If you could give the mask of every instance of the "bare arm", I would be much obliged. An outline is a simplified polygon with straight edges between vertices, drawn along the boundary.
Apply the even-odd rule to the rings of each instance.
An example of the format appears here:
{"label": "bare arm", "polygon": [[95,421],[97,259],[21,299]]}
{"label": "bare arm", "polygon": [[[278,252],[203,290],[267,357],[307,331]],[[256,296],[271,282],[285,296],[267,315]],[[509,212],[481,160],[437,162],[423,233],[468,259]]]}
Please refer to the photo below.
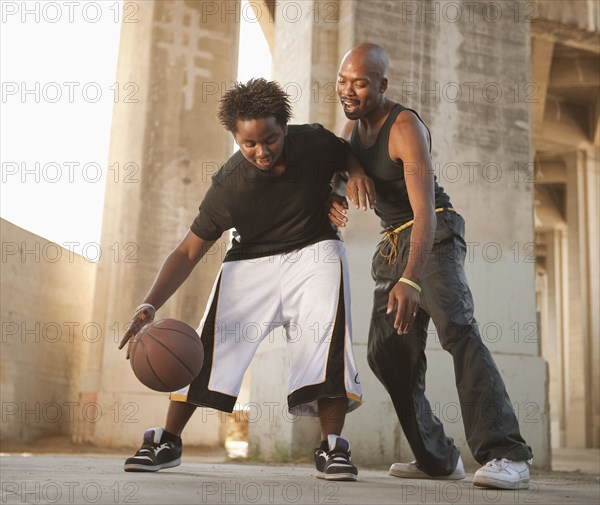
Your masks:
{"label": "bare arm", "polygon": [[357,157],[351,151],[347,157],[345,169],[348,175],[348,180],[346,186],[346,194],[357,209],[367,210],[367,200],[371,209],[373,209],[376,203],[374,183],[366,174]]}
{"label": "bare arm", "polygon": [[150,290],[144,299],[144,303],[152,304],[158,310],[176,291],[188,277],[196,265],[211,248],[215,241],[207,241],[199,237],[190,230],[187,233],[179,245],[171,252],[162,265]]}
{"label": "bare arm", "polygon": [[[345,227],[348,219],[346,215],[348,207],[346,199],[343,194],[347,195],[357,209],[367,210],[367,199],[371,209],[375,208],[376,202],[374,182],[365,174],[364,170],[359,161],[352,152],[346,161],[346,170],[347,174],[338,173],[334,176],[333,187],[334,191],[326,203],[330,222],[332,224],[339,227]],[[354,121],[348,121],[343,125],[340,136],[350,143],[350,140]]]}
{"label": "bare arm", "polygon": [[[137,311],[128,329],[119,344],[119,350],[139,331],[144,324],[151,322],[154,316],[154,311],[160,308],[176,291],[188,277],[197,264],[216,241],[206,241],[189,230],[179,245],[171,252],[162,265],[150,290],[144,299],[144,304],[149,304],[153,308],[147,307]],[[126,356],[129,357],[129,351]]]}
{"label": "bare arm", "polygon": [[[424,126],[414,114],[409,111],[399,113],[390,133],[389,150],[390,156],[394,161],[403,161],[408,196],[414,215],[414,222],[411,233],[411,252],[402,276],[420,285],[427,257],[432,247],[436,223],[435,209],[433,168],[429,154],[427,132]],[[414,320],[419,305],[420,293],[410,285],[398,282],[391,290],[388,301],[388,314],[396,308],[396,316],[394,326],[400,335],[406,333]]]}

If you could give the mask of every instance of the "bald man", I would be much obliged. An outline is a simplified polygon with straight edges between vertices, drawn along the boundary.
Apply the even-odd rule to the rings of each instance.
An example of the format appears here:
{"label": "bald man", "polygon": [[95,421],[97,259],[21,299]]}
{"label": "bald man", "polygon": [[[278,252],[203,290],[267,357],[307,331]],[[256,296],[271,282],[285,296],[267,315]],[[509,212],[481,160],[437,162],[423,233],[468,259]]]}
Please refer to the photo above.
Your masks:
{"label": "bald man", "polygon": [[[431,159],[431,135],[417,112],[386,98],[388,57],[382,48],[373,44],[363,44],[349,51],[341,62],[337,82],[337,91],[347,119],[342,134],[376,185],[376,212],[386,233],[373,259],[372,270],[376,283],[368,346],[368,361],[371,368],[390,394],[401,425],[416,459],[410,463],[394,463],[389,470],[392,476],[408,478],[462,479],[465,475],[459,452],[452,440],[445,435],[442,424],[433,413],[425,394],[426,357],[425,348],[429,321],[433,320],[443,348],[452,355],[466,438],[474,457],[482,466],[474,476],[474,485],[504,489],[526,489],[529,484],[529,466],[533,453],[521,436],[518,423],[502,379],[489,351],[482,341],[474,315],[473,301],[464,270],[465,251],[464,222],[434,177]],[[330,221],[339,226],[346,226],[346,201],[332,203]]]}

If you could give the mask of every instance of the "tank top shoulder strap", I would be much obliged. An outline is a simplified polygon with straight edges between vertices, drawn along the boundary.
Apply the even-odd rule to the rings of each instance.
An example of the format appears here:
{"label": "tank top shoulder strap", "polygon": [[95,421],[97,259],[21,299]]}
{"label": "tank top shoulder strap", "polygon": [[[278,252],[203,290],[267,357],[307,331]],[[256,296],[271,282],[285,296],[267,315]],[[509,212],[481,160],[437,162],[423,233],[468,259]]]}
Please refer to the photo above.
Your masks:
{"label": "tank top shoulder strap", "polygon": [[[380,143],[381,139],[384,139],[386,147],[389,137],[389,132],[398,115],[404,108],[400,103],[395,103],[389,113],[377,136],[377,139],[374,145],[367,149],[371,149]],[[355,120],[351,134],[351,139],[360,149],[365,149],[360,140],[358,129],[359,127],[359,121]]]}
{"label": "tank top shoulder strap", "polygon": [[387,129],[391,129],[391,128],[397,117],[402,111],[406,109],[404,106],[399,103],[395,103],[387,117],[381,130]]}
{"label": "tank top shoulder strap", "polygon": [[387,156],[389,143],[390,133],[394,123],[400,113],[406,108],[397,102],[392,108],[389,113],[378,135],[376,143],[378,145],[378,149]]}
{"label": "tank top shoulder strap", "polygon": [[358,120],[355,120],[351,134],[351,141],[355,139],[358,134],[358,130],[359,122]]}
{"label": "tank top shoulder strap", "polygon": [[[431,134],[429,129],[420,116],[415,110],[405,107],[399,103],[395,103],[387,117],[378,135],[377,142],[375,143],[381,145],[382,142],[386,149],[389,143],[389,134],[394,123],[399,114],[404,110],[408,110],[414,113],[425,127],[427,131],[429,139],[429,150],[430,154],[432,145]],[[351,134],[351,144],[353,148],[357,148],[361,150],[365,150],[361,143],[358,130],[359,126],[359,121],[355,120]]]}

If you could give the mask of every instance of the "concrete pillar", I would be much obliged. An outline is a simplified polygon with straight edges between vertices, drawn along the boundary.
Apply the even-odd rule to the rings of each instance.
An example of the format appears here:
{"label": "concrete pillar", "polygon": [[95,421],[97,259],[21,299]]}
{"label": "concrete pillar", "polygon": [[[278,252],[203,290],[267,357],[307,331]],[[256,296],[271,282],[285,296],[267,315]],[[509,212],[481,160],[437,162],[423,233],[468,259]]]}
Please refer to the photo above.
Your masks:
{"label": "concrete pillar", "polygon": [[564,157],[567,168],[567,219],[569,234],[568,246],[569,262],[569,325],[566,337],[566,357],[567,365],[566,406],[569,414],[566,419],[566,446],[575,448],[597,447],[599,439],[598,390],[599,336],[597,308],[599,302],[598,295],[599,272],[597,252],[599,248],[598,218],[599,176],[598,162],[593,153],[581,150]]}
{"label": "concrete pillar", "polygon": [[334,127],[334,119],[337,107],[336,82],[335,75],[330,71],[338,65],[338,28],[340,7],[338,1],[319,1],[308,3],[285,1],[276,7],[276,22],[273,78],[281,82],[290,94],[294,105],[293,123],[309,123],[318,122],[330,128]]}
{"label": "concrete pillar", "polygon": [[587,391],[585,378],[587,374],[585,358],[587,352],[585,338],[586,314],[587,310],[585,300],[582,262],[585,252],[580,246],[583,241],[581,220],[585,211],[583,202],[579,197],[583,189],[581,152],[576,152],[564,158],[567,176],[567,221],[569,233],[568,248],[568,265],[569,269],[568,290],[569,294],[568,315],[569,327],[565,336],[566,344],[566,364],[565,368],[566,382],[566,404],[569,414],[566,419],[566,447],[581,448],[586,447],[586,405]]}
{"label": "concrete pillar", "polygon": [[[600,312],[594,309],[600,306],[600,257],[598,253],[600,249],[600,154],[598,148],[598,138],[596,138],[596,149],[589,149],[586,153],[585,178],[584,186],[585,190],[586,214],[586,248],[587,271],[588,326],[589,330],[588,337],[589,344],[588,365],[591,375],[589,382],[591,389],[591,416],[588,420],[588,441],[587,446],[596,448],[600,447]],[[596,122],[600,122],[599,114]]]}
{"label": "concrete pillar", "polygon": [[560,331],[560,371],[559,375],[560,379],[560,402],[559,406],[560,412],[560,447],[566,446],[566,429],[567,419],[570,414],[568,406],[566,401],[567,397],[567,368],[566,364],[567,358],[566,336],[569,331],[569,316],[568,312],[569,302],[569,284],[568,280],[569,276],[568,263],[568,234],[566,230],[561,230],[559,234],[555,238],[555,250],[559,252],[560,258],[557,258],[557,275],[561,277],[557,281],[556,288],[558,292],[559,305],[557,308],[560,312],[559,318],[561,322]]}
{"label": "concrete pillar", "polygon": [[[494,4],[491,12],[484,4],[430,2],[376,1],[339,1],[337,61],[332,63],[334,49],[315,45],[315,36],[323,27],[308,18],[276,27],[277,41],[274,75],[300,83],[304,96],[295,106],[295,122],[312,121],[311,111],[320,111],[305,99],[314,72],[326,73],[323,67],[315,68],[310,56],[317,46],[334,81],[341,56],[356,43],[373,42],[382,45],[390,54],[389,97],[418,110],[431,129],[433,137],[433,156],[438,177],[467,223],[468,258],[466,267],[475,299],[476,315],[487,343],[503,375],[525,438],[534,450],[537,466],[549,465],[549,437],[546,365],[540,354],[536,328],[533,209],[531,136],[532,120],[525,87],[531,80],[530,28],[527,22],[516,22],[509,6]],[[366,362],[366,346],[373,287],[369,272],[372,253],[380,235],[376,216],[350,212],[351,225],[344,233],[350,260],[355,351],[366,404],[347,418],[345,433],[353,445],[353,453],[359,464],[384,464],[411,457],[387,394],[371,373]],[[434,409],[460,448],[467,464],[475,466],[464,438],[450,355],[441,350],[432,327],[428,352],[428,394]],[[338,104],[334,119],[337,127],[344,121]],[[301,51],[296,40],[304,40]],[[254,372],[253,382],[261,377]]]}
{"label": "concrete pillar", "polygon": [[[221,91],[236,79],[239,9],[238,1],[211,2],[137,1],[136,23],[123,23],[116,80],[131,93],[114,105],[109,165],[117,168],[117,175],[107,185],[101,245],[104,255],[99,263],[95,292],[94,319],[103,329],[102,341],[89,345],[80,394],[82,401],[97,402],[104,413],[95,423],[80,424],[75,439],[105,445],[136,445],[147,426],[163,426],[167,405],[167,395],[153,392],[141,385],[134,376],[123,352],[117,352],[117,344],[135,307],[142,301],[163,261],[188,230],[213,174],[230,153],[232,138],[215,122],[216,109]],[[221,240],[172,299],[159,312],[156,318],[175,317],[195,327],[200,319],[215,276],[225,251],[225,240]],[[197,413],[184,434],[187,443],[216,444],[220,439],[218,417]]]}
{"label": "concrete pillar", "polygon": [[567,244],[565,229],[561,227],[546,233],[547,251],[546,265],[547,279],[547,297],[548,303],[545,308],[547,325],[544,333],[539,335],[542,339],[543,355],[548,362],[549,372],[549,389],[548,394],[550,405],[550,414],[552,445],[553,449],[564,446],[564,427],[568,412],[565,408],[564,401],[564,384],[566,379],[564,373],[564,346],[565,336],[568,329],[567,323],[568,319],[564,317],[566,308],[568,304],[568,277]]}

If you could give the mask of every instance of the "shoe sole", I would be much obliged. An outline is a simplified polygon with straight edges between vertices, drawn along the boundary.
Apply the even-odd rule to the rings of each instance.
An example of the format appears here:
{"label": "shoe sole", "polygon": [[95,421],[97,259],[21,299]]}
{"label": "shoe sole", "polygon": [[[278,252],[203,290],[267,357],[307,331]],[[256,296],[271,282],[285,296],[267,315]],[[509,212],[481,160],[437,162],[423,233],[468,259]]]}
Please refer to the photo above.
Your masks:
{"label": "shoe sole", "polygon": [[341,473],[337,474],[325,474],[325,475],[324,479],[328,481],[357,481],[357,476],[351,473]]}
{"label": "shoe sole", "polygon": [[357,481],[357,476],[351,473],[327,474],[323,472],[317,471],[316,478],[325,480],[334,481]]}
{"label": "shoe sole", "polygon": [[162,469],[172,468],[181,465],[181,458],[165,463],[158,465],[152,466],[132,463],[124,465],[124,471],[129,472],[156,472]]}
{"label": "shoe sole", "polygon": [[465,478],[465,474],[453,474],[445,476],[430,476],[426,474],[415,474],[410,472],[394,471],[390,470],[389,475],[394,477],[401,478],[409,479],[430,480],[462,480]]}
{"label": "shoe sole", "polygon": [[492,478],[486,477],[480,477],[473,480],[473,485],[480,487],[505,490],[521,490],[528,489],[530,480],[529,478],[525,479],[515,482],[510,482],[498,480]]}

